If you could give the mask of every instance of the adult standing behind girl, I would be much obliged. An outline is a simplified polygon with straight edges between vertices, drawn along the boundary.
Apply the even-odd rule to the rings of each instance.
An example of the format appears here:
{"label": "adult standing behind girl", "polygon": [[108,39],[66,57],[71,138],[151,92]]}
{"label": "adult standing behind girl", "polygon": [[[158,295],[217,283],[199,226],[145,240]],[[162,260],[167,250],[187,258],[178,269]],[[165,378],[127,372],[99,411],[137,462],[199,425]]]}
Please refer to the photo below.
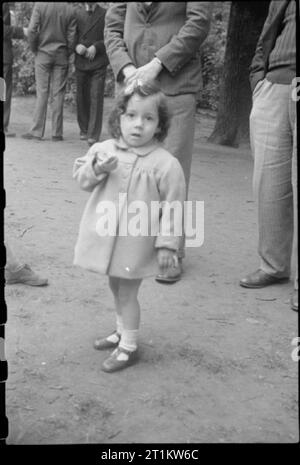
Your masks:
{"label": "adult standing behind girl", "polygon": [[[95,349],[116,348],[103,364],[102,369],[108,373],[127,367],[137,360],[137,340],[140,321],[140,308],[137,296],[143,278],[154,275],[159,271],[166,272],[177,264],[177,253],[181,235],[183,203],[186,195],[184,174],[179,161],[163,148],[161,144],[167,134],[169,123],[169,115],[163,93],[155,87],[136,83],[128,87],[119,97],[109,120],[109,126],[113,139],[94,144],[85,156],[75,161],[74,175],[83,190],[92,191],[81,221],[78,240],[75,249],[74,263],[87,269],[109,275],[109,285],[114,297],[116,314],[116,330],[106,338],[95,340]],[[141,209],[140,221],[141,233],[137,234],[131,231],[129,226],[135,221],[137,207]],[[117,218],[112,214],[107,216],[106,208],[116,206]],[[160,205],[159,215],[152,215],[153,202]],[[178,208],[170,215],[169,207],[175,200]],[[126,204],[121,205],[120,199],[126,194]],[[105,229],[106,219],[110,223],[109,232]]]}
{"label": "adult standing behind girl", "polygon": [[[117,2],[111,3],[106,15],[104,35],[106,49],[117,83],[127,85],[133,80],[137,79],[147,82],[156,81],[167,97],[167,103],[172,115],[171,127],[165,142],[165,148],[178,159],[184,171],[186,184],[188,190],[192,157],[195,125],[196,95],[201,90],[201,69],[200,48],[207,36],[209,31],[213,2]],[[171,269],[166,273],[157,276],[157,280],[162,283],[170,283],[180,280],[182,269],[181,263],[184,256],[184,240],[182,239],[179,251],[179,261],[178,266]]]}

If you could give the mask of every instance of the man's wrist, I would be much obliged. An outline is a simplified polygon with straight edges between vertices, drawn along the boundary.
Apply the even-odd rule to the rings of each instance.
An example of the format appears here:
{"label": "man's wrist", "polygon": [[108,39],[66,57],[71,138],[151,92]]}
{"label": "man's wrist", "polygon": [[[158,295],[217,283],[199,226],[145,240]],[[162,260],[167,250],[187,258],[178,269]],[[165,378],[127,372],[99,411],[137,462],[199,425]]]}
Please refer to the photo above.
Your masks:
{"label": "man's wrist", "polygon": [[160,70],[164,67],[163,66],[161,60],[157,57],[155,56],[152,61],[159,66]]}

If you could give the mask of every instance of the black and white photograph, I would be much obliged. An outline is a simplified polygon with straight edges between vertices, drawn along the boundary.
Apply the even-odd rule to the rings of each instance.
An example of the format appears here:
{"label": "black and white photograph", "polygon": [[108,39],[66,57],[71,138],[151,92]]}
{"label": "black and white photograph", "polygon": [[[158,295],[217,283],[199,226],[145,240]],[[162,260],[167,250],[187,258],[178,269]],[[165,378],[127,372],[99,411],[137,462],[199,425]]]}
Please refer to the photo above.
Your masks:
{"label": "black and white photograph", "polygon": [[2,411],[0,441],[6,446],[95,445],[99,461],[177,460],[201,461],[201,447],[207,444],[299,444],[298,370],[299,354],[298,315],[297,103],[300,98],[300,80],[296,52],[300,0],[237,1],[147,2],[2,2],[2,73],[0,91],[2,115],[2,220],[1,385]]}

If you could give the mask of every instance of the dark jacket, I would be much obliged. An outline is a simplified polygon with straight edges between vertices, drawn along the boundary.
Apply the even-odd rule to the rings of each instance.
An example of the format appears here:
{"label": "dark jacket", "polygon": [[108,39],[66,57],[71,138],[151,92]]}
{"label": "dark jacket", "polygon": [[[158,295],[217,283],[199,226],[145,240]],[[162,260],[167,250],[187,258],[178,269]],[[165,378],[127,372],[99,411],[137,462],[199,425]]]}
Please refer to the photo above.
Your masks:
{"label": "dark jacket", "polygon": [[33,9],[28,30],[28,39],[31,50],[35,53],[39,52],[43,52],[51,55],[55,55],[59,52],[64,52],[68,56],[74,51],[76,27],[76,22],[74,9],[72,5],[65,2],[48,2],[44,3],[40,2],[36,2]]}
{"label": "dark jacket", "polygon": [[278,1],[273,0],[270,4],[268,15],[264,24],[262,32],[258,41],[254,57],[250,66],[250,83],[252,91],[253,91],[258,81],[263,80],[268,71],[268,64],[269,56],[274,46],[282,25],[286,9],[290,0]]}
{"label": "dark jacket", "polygon": [[75,53],[75,67],[81,70],[91,70],[103,68],[105,70],[108,64],[108,60],[104,43],[104,27],[106,10],[97,5],[96,6],[91,16],[90,17],[84,8],[77,8],[76,13],[76,39],[75,41],[76,45],[81,44],[87,47],[94,45],[96,49],[96,54],[94,60],[91,61],[83,56]]}
{"label": "dark jacket", "polygon": [[154,56],[158,57],[163,64],[163,68],[158,77],[158,82],[164,92],[168,95],[175,95],[198,92],[201,85],[201,75],[200,48],[209,31],[212,9],[212,2],[199,1],[201,2],[153,2],[148,13],[143,2],[124,2],[112,3],[106,15],[106,22],[104,35],[106,48],[112,68],[117,79],[122,75],[121,71],[124,66],[132,63],[137,67],[143,66],[152,60]]}
{"label": "dark jacket", "polygon": [[13,56],[12,39],[23,39],[25,38],[22,27],[17,27],[11,26],[10,12],[8,3],[2,3],[3,27],[3,64],[11,64],[13,61]]}

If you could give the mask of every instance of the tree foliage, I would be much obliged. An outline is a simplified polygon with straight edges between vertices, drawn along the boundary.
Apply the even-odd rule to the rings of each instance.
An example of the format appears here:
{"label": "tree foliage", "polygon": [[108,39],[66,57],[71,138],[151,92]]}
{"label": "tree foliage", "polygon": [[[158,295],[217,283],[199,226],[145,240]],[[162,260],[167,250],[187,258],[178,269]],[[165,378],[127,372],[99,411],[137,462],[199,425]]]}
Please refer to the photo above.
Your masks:
{"label": "tree foliage", "polygon": [[249,143],[249,117],[252,104],[252,98],[249,80],[249,69],[264,22],[267,15],[269,4],[268,0],[259,2],[255,1],[233,1],[231,5],[225,56],[223,70],[220,82],[220,94],[216,124],[214,130],[208,141],[223,145],[236,146]]}

